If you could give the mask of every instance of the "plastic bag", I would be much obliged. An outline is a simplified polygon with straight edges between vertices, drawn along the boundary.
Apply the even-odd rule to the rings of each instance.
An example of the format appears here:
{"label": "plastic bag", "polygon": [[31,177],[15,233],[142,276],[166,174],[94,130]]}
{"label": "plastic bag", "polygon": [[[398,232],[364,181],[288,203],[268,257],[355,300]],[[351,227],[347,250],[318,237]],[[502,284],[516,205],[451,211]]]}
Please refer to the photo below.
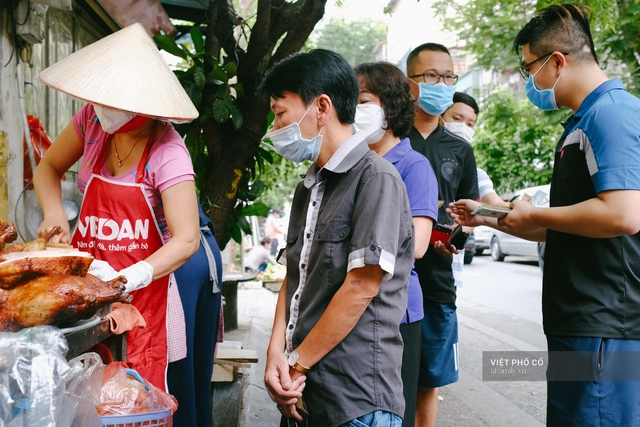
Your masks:
{"label": "plastic bag", "polygon": [[171,415],[175,412],[178,405],[177,401],[173,396],[154,386],[149,382],[143,380],[136,371],[129,369],[124,362],[113,362],[105,367],[103,379],[100,403],[96,408],[99,415],[126,415],[167,410],[171,408]]}
{"label": "plastic bag", "polygon": [[88,411],[88,416],[82,424],[74,423],[77,408],[81,406],[83,398],[75,392],[67,393],[67,388],[76,389],[73,385],[85,384],[84,376],[86,372],[83,365],[70,365],[64,357],[68,350],[66,339],[60,329],[50,326],[38,326],[31,328],[27,328],[17,333],[0,333],[0,427],[69,427],[73,426],[94,427],[101,427],[100,418],[96,415],[91,419],[91,411]]}
{"label": "plastic bag", "polygon": [[[35,162],[37,166],[46,151],[52,143],[39,119],[31,115],[27,115],[27,119]],[[23,174],[24,182],[23,186],[32,181],[33,173],[29,156],[26,135],[23,139],[24,159],[24,170]]]}
{"label": "plastic bag", "polygon": [[96,406],[99,404],[103,378],[104,366],[102,359],[97,353],[90,352],[82,354],[68,362],[73,370],[76,372],[71,378],[66,388],[66,393],[75,404],[75,416],[71,427],[102,427],[103,424],[96,410]]}

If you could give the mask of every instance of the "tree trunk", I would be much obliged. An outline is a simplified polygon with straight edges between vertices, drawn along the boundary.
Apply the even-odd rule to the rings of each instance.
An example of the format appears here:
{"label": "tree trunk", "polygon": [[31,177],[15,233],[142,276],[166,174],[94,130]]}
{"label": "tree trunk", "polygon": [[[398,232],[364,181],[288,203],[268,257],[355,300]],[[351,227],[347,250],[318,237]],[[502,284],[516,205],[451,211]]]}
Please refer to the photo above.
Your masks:
{"label": "tree trunk", "polygon": [[[206,50],[218,58],[221,47],[225,52],[228,60],[237,62],[238,68],[237,81],[243,85],[245,97],[237,100],[244,119],[242,126],[236,131],[230,119],[221,124],[210,118],[201,126],[209,160],[206,177],[200,189],[200,199],[205,201],[205,212],[212,220],[216,229],[216,239],[222,249],[230,239],[229,223],[230,213],[238,203],[237,186],[240,180],[255,167],[254,157],[263,135],[269,108],[268,100],[258,98],[256,91],[265,70],[275,62],[297,51],[301,48],[318,21],[323,17],[326,0],[299,0],[293,3],[288,3],[282,0],[258,0],[258,14],[245,52],[237,43],[234,34],[234,26],[244,25],[242,20],[234,19],[235,14],[230,12],[231,2],[227,0],[211,0],[209,14],[211,19],[207,33]],[[204,105],[211,105],[215,99],[215,87],[206,90],[203,94]]]}

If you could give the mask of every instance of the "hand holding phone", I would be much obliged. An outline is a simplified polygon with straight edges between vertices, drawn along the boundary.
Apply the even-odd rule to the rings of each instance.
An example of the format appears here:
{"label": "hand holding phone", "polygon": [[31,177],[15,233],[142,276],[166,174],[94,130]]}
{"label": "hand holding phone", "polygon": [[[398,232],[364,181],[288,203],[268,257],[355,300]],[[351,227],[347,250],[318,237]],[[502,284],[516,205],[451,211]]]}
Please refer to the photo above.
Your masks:
{"label": "hand holding phone", "polygon": [[431,236],[430,243],[433,244],[438,241],[442,242],[448,250],[452,244],[457,250],[463,249],[467,239],[470,233],[462,231],[462,226],[453,227],[448,225],[437,223],[434,227]]}
{"label": "hand holding phone", "polygon": [[435,242],[440,241],[446,244],[450,237],[450,236],[454,229],[450,226],[444,224],[436,223],[432,231],[430,239],[430,244],[435,244]]}
{"label": "hand holding phone", "polygon": [[471,233],[463,231],[462,226],[459,226],[454,229],[446,243],[446,247],[450,250],[451,246],[453,246],[457,249],[460,250],[464,249],[464,246],[470,234]]}

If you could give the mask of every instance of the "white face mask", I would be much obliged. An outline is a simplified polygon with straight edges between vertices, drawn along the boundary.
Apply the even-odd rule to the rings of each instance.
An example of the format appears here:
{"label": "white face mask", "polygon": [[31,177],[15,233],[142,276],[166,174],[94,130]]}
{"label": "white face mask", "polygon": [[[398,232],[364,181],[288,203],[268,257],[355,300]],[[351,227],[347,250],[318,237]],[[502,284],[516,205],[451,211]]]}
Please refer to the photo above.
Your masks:
{"label": "white face mask", "polygon": [[123,126],[128,122],[135,117],[135,114],[119,110],[112,109],[93,104],[94,108],[99,120],[101,126],[106,133],[112,134]]}
{"label": "white face mask", "polygon": [[444,126],[453,133],[459,136],[464,139],[469,143],[471,143],[473,135],[474,135],[475,131],[471,128],[465,124],[461,122],[455,122],[445,122]]}
{"label": "white face mask", "polygon": [[366,104],[358,104],[356,108],[355,120],[354,124],[357,129],[364,134],[365,139],[369,145],[379,142],[382,139],[386,132],[387,124],[383,108],[372,103],[368,103]]}

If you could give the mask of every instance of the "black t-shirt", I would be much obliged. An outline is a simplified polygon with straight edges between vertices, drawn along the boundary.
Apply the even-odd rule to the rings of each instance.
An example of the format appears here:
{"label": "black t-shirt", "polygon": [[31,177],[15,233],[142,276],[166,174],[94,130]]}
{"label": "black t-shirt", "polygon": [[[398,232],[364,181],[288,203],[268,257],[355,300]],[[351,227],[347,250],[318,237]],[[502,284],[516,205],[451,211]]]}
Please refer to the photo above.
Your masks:
{"label": "black t-shirt", "polygon": [[[606,238],[592,238],[569,234],[549,229],[547,233],[542,299],[543,323],[545,334],[549,336],[574,336],[640,340],[640,233]],[[640,158],[640,125],[637,119],[640,112],[640,100],[623,90],[621,81],[611,80],[602,84],[587,97],[576,114],[564,123],[565,131],[556,148],[550,198],[550,207],[572,206],[595,197],[601,192],[612,190],[640,190],[639,162]],[[609,221],[618,221],[614,214]]]}
{"label": "black t-shirt", "polygon": [[[425,140],[414,126],[408,134],[413,149],[423,154],[430,162],[435,172],[438,182],[438,199],[443,202],[438,211],[438,223],[452,224],[453,220],[446,211],[449,203],[459,199],[478,199],[477,168],[471,144],[439,125]],[[424,299],[442,303],[455,303],[456,293],[451,265],[453,257],[444,257],[439,255],[430,247],[422,259],[415,261],[415,269],[419,277]]]}

